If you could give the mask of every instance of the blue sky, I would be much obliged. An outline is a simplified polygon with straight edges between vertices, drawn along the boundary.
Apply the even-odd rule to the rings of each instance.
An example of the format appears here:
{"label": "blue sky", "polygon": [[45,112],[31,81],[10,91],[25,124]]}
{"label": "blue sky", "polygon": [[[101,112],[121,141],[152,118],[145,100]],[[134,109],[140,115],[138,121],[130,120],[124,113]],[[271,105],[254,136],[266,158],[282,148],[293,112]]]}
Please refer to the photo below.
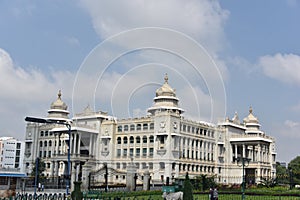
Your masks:
{"label": "blue sky", "polygon": [[[104,110],[119,117],[141,116],[152,103],[156,88],[162,83],[165,71],[169,74],[169,84],[176,89],[182,107],[187,111],[184,116],[202,120],[209,120],[211,115],[210,98],[214,89],[219,91],[220,96],[214,97],[214,109],[218,111],[225,109],[228,117],[232,118],[236,110],[242,120],[248,113],[249,106],[253,107],[254,113],[259,119],[265,132],[276,138],[278,156],[278,160],[287,162],[299,155],[300,105],[299,89],[300,85],[300,25],[300,2],[295,0],[277,1],[219,1],[199,0],[182,1],[178,0],[154,1],[133,0],[129,1],[63,1],[59,0],[45,1],[15,1],[3,0],[0,4],[0,111],[0,136],[13,136],[19,139],[24,139],[25,126],[24,117],[29,115],[46,116],[51,102],[55,100],[58,90],[62,90],[64,100],[72,113],[75,101],[72,97],[76,74],[82,75],[85,70],[85,65],[99,49],[108,43],[106,50],[107,55],[95,55],[95,60],[105,60],[113,53],[123,49],[130,49],[135,41],[119,41],[122,36],[121,32],[144,27],[160,27],[179,32],[177,35],[184,35],[200,44],[214,61],[222,77],[205,72],[205,67],[198,66],[197,70],[202,72],[203,77],[196,77],[191,67],[179,57],[156,49],[144,49],[127,53],[111,64],[99,79],[97,86],[85,76],[81,77],[84,84],[83,90],[93,91],[94,99],[87,98],[85,91],[80,90],[76,105],[79,110],[89,104],[94,106],[96,110]],[[190,43],[177,42],[180,38],[175,39],[170,36],[170,43],[165,45],[179,45],[189,56],[204,52],[190,52]],[[224,84],[226,101],[222,99],[220,83]],[[94,69],[99,73],[101,63]],[[222,111],[217,118],[223,118]]]}

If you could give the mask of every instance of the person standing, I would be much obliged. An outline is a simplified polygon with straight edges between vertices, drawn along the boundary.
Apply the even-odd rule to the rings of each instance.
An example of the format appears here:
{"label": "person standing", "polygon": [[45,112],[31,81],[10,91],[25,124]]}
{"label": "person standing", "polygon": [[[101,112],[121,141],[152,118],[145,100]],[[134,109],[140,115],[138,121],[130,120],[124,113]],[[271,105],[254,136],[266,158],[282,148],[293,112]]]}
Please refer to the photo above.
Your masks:
{"label": "person standing", "polygon": [[218,200],[218,192],[217,188],[214,188],[213,193],[213,198],[214,200]]}
{"label": "person standing", "polygon": [[213,193],[214,192],[213,188],[210,188],[209,193],[209,200],[214,200]]}

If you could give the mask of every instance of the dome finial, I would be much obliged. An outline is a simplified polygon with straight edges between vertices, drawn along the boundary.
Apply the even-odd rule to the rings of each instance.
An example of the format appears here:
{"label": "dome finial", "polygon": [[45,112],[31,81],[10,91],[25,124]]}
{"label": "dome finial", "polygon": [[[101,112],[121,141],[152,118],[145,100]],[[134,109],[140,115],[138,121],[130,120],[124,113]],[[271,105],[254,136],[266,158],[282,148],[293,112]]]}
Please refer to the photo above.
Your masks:
{"label": "dome finial", "polygon": [[168,74],[166,73],[164,79],[166,84],[167,82],[168,84]]}
{"label": "dome finial", "polygon": [[61,99],[61,94],[62,96],[61,91],[62,90],[59,90],[58,95],[58,99]]}
{"label": "dome finial", "polygon": [[250,114],[251,112],[251,115],[253,111],[252,106],[250,106],[249,111]]}

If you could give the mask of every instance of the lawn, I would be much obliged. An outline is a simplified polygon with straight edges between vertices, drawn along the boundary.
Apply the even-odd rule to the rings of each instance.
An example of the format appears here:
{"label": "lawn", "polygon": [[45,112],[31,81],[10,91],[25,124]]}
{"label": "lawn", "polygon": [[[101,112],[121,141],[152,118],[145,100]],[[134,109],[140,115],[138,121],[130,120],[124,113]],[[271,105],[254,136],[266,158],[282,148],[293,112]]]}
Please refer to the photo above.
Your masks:
{"label": "lawn", "polygon": [[[286,196],[267,196],[259,195],[261,196],[251,195],[246,195],[245,198],[247,200],[300,200],[300,197]],[[121,198],[121,200],[163,200],[162,196],[160,195],[149,195],[151,196],[146,196],[128,197],[120,196]],[[240,194],[220,194],[219,196],[219,200],[237,200],[242,199]],[[206,194],[194,194],[194,200],[208,200],[208,195]],[[107,200],[109,199],[108,197]]]}

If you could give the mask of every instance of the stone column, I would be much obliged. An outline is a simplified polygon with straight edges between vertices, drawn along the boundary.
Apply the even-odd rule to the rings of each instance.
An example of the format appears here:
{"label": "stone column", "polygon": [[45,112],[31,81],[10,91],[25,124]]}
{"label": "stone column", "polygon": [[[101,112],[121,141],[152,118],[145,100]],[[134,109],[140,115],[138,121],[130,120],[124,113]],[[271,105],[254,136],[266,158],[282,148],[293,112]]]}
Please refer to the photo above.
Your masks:
{"label": "stone column", "polygon": [[134,191],[136,187],[136,182],[135,178],[137,170],[135,164],[131,161],[128,165],[127,169],[126,182],[126,189],[129,191]]}
{"label": "stone column", "polygon": [[82,167],[82,184],[81,186],[83,191],[87,191],[89,189],[90,183],[91,178],[90,175],[92,169],[92,165],[90,165],[87,161]]}
{"label": "stone column", "polygon": [[253,149],[252,154],[252,161],[255,162],[256,161],[255,158],[255,146],[253,144],[252,149]]}
{"label": "stone column", "polygon": [[262,145],[258,144],[258,152],[257,159],[258,157],[258,162],[261,162],[261,146]]}
{"label": "stone column", "polygon": [[237,153],[238,147],[237,149],[237,144],[235,144],[235,160],[237,163]]}
{"label": "stone column", "polygon": [[77,138],[77,134],[73,133],[75,134],[72,134],[73,140],[72,150],[73,148],[72,153],[73,154],[77,155],[75,154],[77,154],[76,150]]}
{"label": "stone column", "polygon": [[60,154],[59,153],[59,140],[60,138],[58,133],[55,137],[56,145],[56,155]]}
{"label": "stone column", "polygon": [[74,167],[73,165],[74,169],[72,169],[72,162],[71,163],[70,169],[71,171],[71,175],[70,184],[71,188],[70,191],[73,191],[74,189],[74,181],[76,181],[76,164]]}
{"label": "stone column", "polygon": [[77,143],[78,145],[77,146],[77,150],[76,154],[80,155],[80,151],[81,139],[81,131],[78,135]]}
{"label": "stone column", "polygon": [[143,190],[147,191],[150,190],[150,174],[149,170],[146,170],[144,173],[143,186]]}

